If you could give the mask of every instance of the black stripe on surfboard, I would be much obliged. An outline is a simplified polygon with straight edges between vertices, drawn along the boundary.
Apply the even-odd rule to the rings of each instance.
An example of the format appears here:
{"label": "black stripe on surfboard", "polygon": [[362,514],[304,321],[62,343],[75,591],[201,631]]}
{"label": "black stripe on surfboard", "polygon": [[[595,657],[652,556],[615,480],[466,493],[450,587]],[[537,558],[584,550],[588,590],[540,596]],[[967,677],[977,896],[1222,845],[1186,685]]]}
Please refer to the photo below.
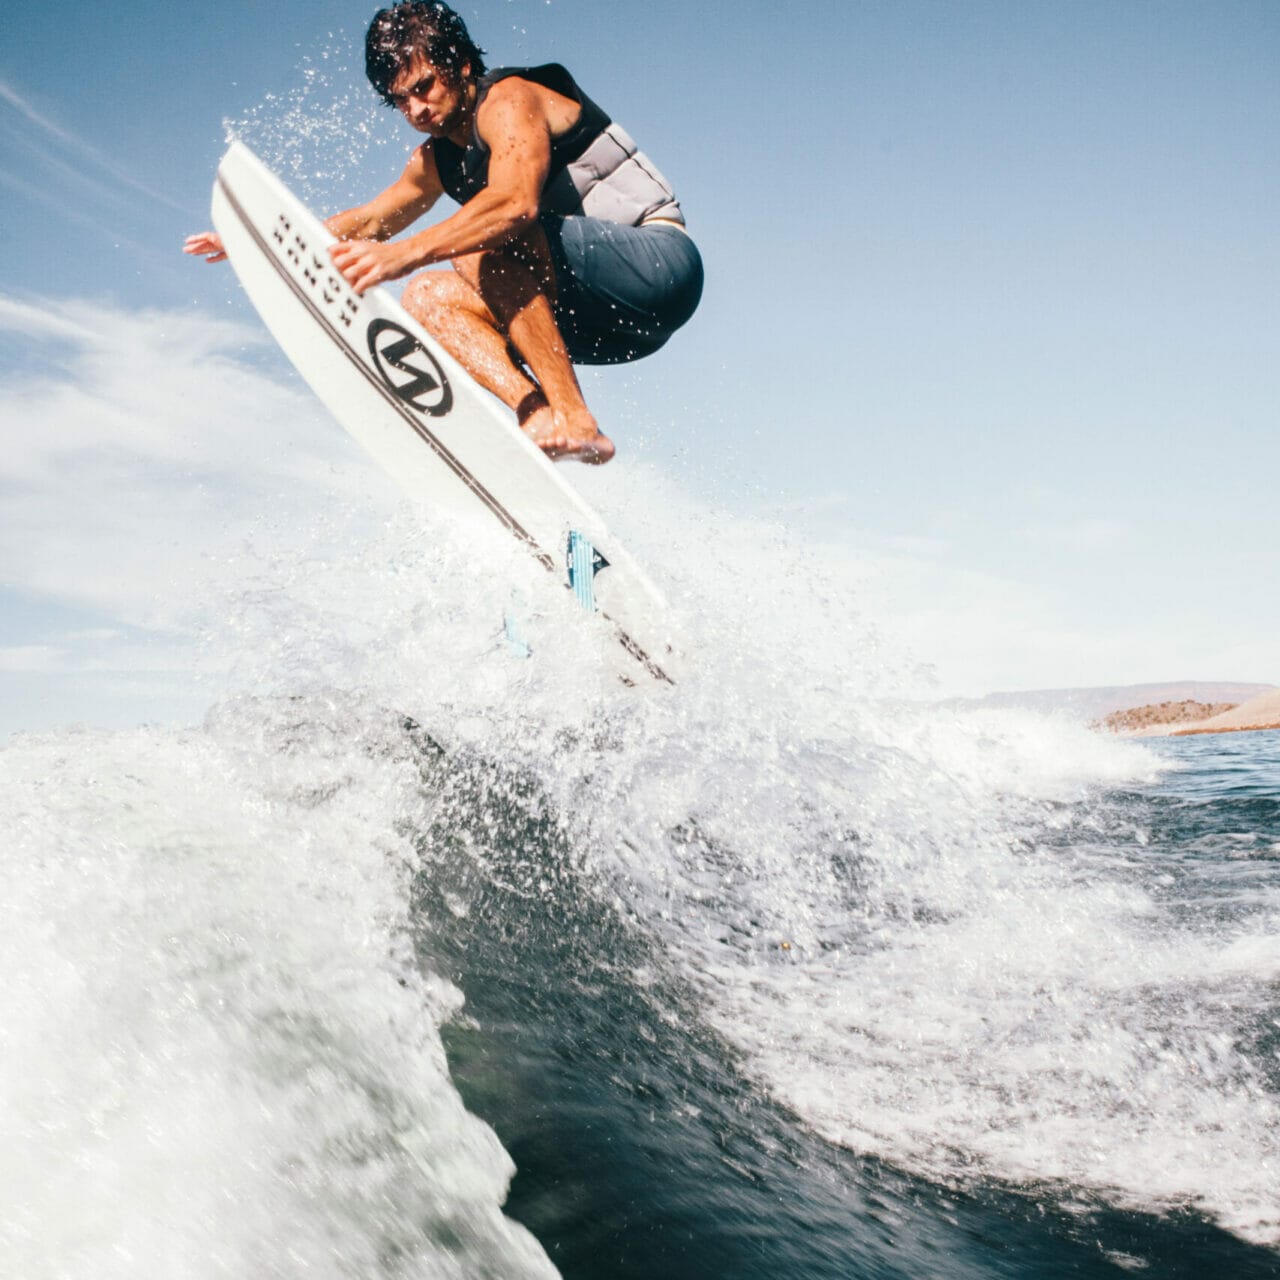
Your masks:
{"label": "black stripe on surfboard", "polygon": [[[347,358],[392,408],[516,538],[526,544],[539,563],[550,572],[557,575],[559,566],[516,519],[419,419],[410,413],[407,407],[346,342],[328,318],[274,253],[265,237],[257,228],[223,177],[218,173],[217,185],[242,224],[262,253],[296,297]],[[602,610],[600,615],[611,624],[622,647],[655,678],[672,685],[674,681],[621,626]]]}

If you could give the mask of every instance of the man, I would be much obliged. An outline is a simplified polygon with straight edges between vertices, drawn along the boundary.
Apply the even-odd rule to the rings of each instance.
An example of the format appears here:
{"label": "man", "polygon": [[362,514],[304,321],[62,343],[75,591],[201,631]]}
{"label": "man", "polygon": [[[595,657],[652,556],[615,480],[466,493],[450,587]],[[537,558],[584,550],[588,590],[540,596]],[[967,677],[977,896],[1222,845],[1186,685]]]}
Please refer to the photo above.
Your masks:
{"label": "man", "polygon": [[[340,242],[331,248],[333,260],[357,293],[430,265],[450,261],[453,271],[419,273],[404,290],[403,303],[475,378],[514,411],[521,426],[549,456],[604,464],[616,451],[586,405],[572,365],[626,362],[654,352],[692,315],[702,293],[702,264],[673,191],[628,135],[580,90],[568,72],[558,65],[485,71],[483,52],[471,40],[462,19],[440,0],[405,0],[375,14],[366,39],[366,70],[374,89],[428,140],[415,150],[399,179],[371,201],[327,220]],[[462,206],[454,215],[410,237],[392,241],[447,193]],[[215,233],[190,236],[184,250],[218,262],[225,254]]]}

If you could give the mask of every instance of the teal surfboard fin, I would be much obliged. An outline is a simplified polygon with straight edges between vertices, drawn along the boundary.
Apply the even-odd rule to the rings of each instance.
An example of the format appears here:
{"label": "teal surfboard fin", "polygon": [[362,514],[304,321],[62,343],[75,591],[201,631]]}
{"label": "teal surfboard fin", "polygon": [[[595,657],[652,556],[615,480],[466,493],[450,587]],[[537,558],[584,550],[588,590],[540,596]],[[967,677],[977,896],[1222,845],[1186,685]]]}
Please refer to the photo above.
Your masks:
{"label": "teal surfboard fin", "polygon": [[589,612],[594,612],[597,608],[594,592],[594,577],[602,569],[608,567],[609,562],[597,551],[586,536],[575,530],[570,530],[568,535],[567,552],[568,582],[580,605]]}

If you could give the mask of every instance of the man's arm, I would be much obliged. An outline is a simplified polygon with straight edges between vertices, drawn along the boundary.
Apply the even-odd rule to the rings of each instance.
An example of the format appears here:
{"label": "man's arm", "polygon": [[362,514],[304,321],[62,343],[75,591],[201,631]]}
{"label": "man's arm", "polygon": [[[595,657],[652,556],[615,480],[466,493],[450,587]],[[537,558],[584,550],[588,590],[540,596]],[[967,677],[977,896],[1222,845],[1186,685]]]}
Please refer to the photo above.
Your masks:
{"label": "man's arm", "polygon": [[486,97],[477,120],[478,133],[490,149],[488,185],[456,213],[436,225],[394,244],[376,245],[351,240],[330,249],[335,262],[358,293],[384,281],[400,277],[424,266],[497,247],[510,241],[537,220],[542,189],[550,167],[551,129],[544,103],[531,84],[512,78],[497,83]]}
{"label": "man's arm", "polygon": [[[326,227],[341,240],[360,238],[379,241],[388,239],[426,213],[444,192],[434,161],[427,146],[416,148],[399,179],[364,205],[333,215],[325,221]],[[226,256],[220,237],[214,231],[188,236],[183,251],[194,256],[205,256],[208,262],[221,262]]]}
{"label": "man's arm", "polygon": [[334,215],[325,220],[326,227],[341,240],[360,239],[382,241],[390,238],[425,214],[444,192],[429,145],[424,145],[414,150],[403,172],[397,181],[364,205]]}

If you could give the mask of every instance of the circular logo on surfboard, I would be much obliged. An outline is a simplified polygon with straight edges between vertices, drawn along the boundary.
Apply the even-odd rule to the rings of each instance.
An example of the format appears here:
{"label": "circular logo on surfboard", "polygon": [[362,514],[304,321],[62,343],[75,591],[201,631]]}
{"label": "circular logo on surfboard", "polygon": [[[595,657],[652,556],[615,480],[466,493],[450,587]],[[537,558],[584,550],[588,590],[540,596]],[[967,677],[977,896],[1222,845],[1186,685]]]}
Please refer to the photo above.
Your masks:
{"label": "circular logo on surfboard", "polygon": [[367,332],[368,347],[376,369],[383,381],[400,400],[431,416],[443,416],[452,409],[453,395],[447,377],[436,359],[417,338],[396,322],[378,317],[369,324]]}

